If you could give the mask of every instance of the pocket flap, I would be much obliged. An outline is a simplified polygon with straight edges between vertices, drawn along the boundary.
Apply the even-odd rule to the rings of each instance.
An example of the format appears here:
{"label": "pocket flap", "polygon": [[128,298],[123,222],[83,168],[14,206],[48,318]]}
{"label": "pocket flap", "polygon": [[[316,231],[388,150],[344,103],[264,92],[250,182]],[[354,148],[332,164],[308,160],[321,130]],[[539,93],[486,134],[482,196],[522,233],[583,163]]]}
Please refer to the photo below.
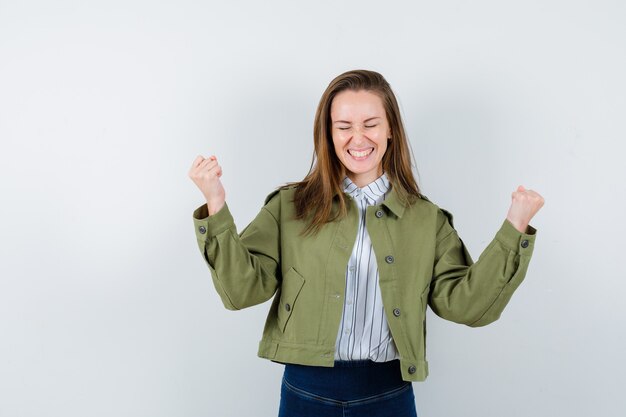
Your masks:
{"label": "pocket flap", "polygon": [[304,286],[305,280],[293,267],[291,267],[283,277],[281,289],[280,303],[277,314],[278,324],[281,330],[284,331],[288,321],[295,307],[296,302],[302,288]]}

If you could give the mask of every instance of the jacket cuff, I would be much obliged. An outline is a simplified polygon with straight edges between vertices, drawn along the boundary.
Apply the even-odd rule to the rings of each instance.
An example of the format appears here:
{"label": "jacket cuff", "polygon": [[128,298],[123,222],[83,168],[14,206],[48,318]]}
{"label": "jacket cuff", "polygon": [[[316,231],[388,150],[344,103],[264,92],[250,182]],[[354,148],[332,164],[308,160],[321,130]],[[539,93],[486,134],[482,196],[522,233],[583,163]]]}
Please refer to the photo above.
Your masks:
{"label": "jacket cuff", "polygon": [[525,255],[530,256],[533,251],[536,234],[537,229],[528,224],[525,234],[516,229],[508,219],[505,219],[502,224],[496,235],[496,239],[500,242],[507,248],[515,252]]}
{"label": "jacket cuff", "polygon": [[205,241],[232,227],[236,227],[231,213],[226,202],[225,202],[223,207],[218,211],[209,217],[207,204],[204,204],[193,211],[193,219],[195,227],[196,239]]}

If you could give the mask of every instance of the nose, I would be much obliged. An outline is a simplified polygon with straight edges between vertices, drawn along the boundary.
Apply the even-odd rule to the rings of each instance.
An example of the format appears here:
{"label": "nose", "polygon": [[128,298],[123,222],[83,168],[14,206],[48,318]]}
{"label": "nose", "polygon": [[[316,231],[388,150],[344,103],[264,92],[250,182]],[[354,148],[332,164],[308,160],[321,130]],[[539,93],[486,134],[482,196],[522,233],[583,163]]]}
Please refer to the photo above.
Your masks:
{"label": "nose", "polygon": [[356,125],[354,131],[354,138],[358,138],[362,139],[366,136],[365,133],[365,129],[363,125]]}

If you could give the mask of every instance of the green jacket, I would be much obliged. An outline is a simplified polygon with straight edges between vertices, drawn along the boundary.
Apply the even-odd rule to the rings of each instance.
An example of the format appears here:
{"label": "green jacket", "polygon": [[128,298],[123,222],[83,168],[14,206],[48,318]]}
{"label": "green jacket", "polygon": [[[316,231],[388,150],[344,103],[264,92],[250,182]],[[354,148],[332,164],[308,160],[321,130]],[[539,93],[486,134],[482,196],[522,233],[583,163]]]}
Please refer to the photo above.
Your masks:
{"label": "green jacket", "polygon": [[[317,236],[297,237],[305,223],[293,219],[295,208],[292,202],[295,186],[275,191],[266,197],[264,206],[253,220],[238,234],[227,203],[210,217],[205,203],[193,211],[193,218],[198,246],[211,274],[214,285],[225,307],[232,311],[263,303],[274,296],[258,348],[258,356],[276,362],[333,367],[335,344],[342,313],[345,282],[345,271],[356,237],[358,225],[358,208],[351,196],[347,218],[324,225]],[[520,233],[506,218],[493,238],[475,263],[454,228],[451,213],[423,197],[410,206],[403,205],[393,186],[383,203],[366,207],[366,223],[378,264],[381,295],[390,330],[400,356],[401,372],[404,381],[424,381],[428,374],[428,363],[425,356],[426,306],[441,318],[474,327],[486,325],[498,319],[515,290],[524,279],[534,247],[536,229],[529,225],[525,233]]]}

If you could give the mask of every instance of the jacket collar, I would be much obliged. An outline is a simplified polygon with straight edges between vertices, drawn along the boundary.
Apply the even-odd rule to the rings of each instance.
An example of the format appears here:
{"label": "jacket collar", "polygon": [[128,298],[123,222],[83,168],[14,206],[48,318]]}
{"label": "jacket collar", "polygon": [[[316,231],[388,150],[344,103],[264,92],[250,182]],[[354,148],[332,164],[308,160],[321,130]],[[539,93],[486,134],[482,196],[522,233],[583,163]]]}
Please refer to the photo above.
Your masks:
{"label": "jacket collar", "polygon": [[398,195],[396,188],[391,183],[389,193],[385,200],[381,204],[385,206],[395,214],[399,218],[401,218],[405,210],[406,204],[401,201]]}

